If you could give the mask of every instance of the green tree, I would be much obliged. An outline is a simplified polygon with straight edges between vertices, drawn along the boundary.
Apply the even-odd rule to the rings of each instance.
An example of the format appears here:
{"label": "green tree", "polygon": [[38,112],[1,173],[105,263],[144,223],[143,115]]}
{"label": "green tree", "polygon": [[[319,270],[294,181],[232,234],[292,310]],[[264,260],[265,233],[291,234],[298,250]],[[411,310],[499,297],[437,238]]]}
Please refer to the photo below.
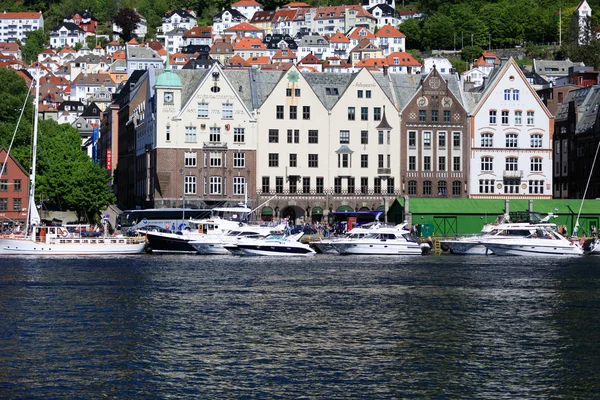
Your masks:
{"label": "green tree", "polygon": [[426,49],[449,49],[453,47],[454,41],[454,25],[451,18],[441,13],[435,13],[427,18],[424,22],[422,31],[423,35],[422,41]]}
{"label": "green tree", "polygon": [[0,82],[4,82],[0,87],[0,123],[0,147],[8,149],[12,140],[21,110],[25,104],[25,110],[22,118],[16,133],[11,154],[27,169],[30,165],[30,154],[33,113],[34,113],[32,100],[34,95],[29,96],[27,102],[25,102],[28,92],[28,88],[25,82],[14,70],[6,68],[0,68]]}
{"label": "green tree", "polygon": [[46,203],[50,208],[64,210],[75,210],[80,219],[86,219],[91,222],[98,215],[99,211],[115,201],[115,196],[109,189],[109,179],[105,170],[98,166],[81,150],[81,139],[77,130],[67,124],[60,125],[51,120],[40,121],[38,155],[37,182],[36,193],[43,193],[45,198],[49,199]]}
{"label": "green tree", "polygon": [[44,50],[49,42],[49,36],[45,34],[42,28],[34,31],[30,31],[26,33],[26,41],[22,48],[22,56],[26,63],[30,64],[37,59],[37,55]]}
{"label": "green tree", "polygon": [[411,18],[401,23],[398,28],[402,33],[406,35],[406,49],[422,49],[422,33],[421,22],[415,19]]}

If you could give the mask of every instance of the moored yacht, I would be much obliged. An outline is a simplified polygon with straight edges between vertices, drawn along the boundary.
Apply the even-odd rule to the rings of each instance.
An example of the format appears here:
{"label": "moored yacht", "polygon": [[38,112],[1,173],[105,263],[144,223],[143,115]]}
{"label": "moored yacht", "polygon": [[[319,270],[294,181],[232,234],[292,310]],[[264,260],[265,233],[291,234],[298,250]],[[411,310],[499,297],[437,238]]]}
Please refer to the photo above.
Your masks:
{"label": "moored yacht", "polygon": [[262,239],[251,239],[241,240],[235,243],[223,245],[224,247],[234,255],[255,256],[278,256],[285,257],[312,256],[317,253],[307,244],[300,242],[300,239],[303,235],[303,231],[295,235],[289,236],[278,234],[270,235]]}
{"label": "moored yacht", "polygon": [[339,254],[345,255],[347,254],[362,255],[421,255],[424,251],[430,247],[426,244],[420,245],[411,234],[410,231],[406,230],[403,225],[395,227],[382,227],[373,229],[368,235],[358,239],[344,239],[330,243]]}
{"label": "moored yacht", "polygon": [[580,256],[584,253],[577,241],[572,241],[564,237],[554,230],[545,228],[538,226],[535,231],[524,237],[506,237],[494,239],[482,239],[481,243],[496,255],[501,256]]}
{"label": "moored yacht", "polygon": [[204,235],[197,237],[189,242],[198,254],[210,255],[225,254],[231,254],[224,246],[230,244],[234,244],[244,240],[253,239],[260,239],[274,233],[281,232],[285,229],[285,225],[281,224],[274,227],[254,225],[244,225],[234,229],[223,235]]}
{"label": "moored yacht", "polygon": [[148,232],[146,233],[150,249],[154,253],[187,253],[194,254],[198,251],[190,244],[191,241],[200,240],[207,236],[215,236],[224,235],[232,230],[239,228],[245,225],[245,221],[252,210],[246,207],[218,207],[211,210],[211,218],[194,220],[194,219],[189,220],[189,227],[180,232],[173,233],[165,232]]}

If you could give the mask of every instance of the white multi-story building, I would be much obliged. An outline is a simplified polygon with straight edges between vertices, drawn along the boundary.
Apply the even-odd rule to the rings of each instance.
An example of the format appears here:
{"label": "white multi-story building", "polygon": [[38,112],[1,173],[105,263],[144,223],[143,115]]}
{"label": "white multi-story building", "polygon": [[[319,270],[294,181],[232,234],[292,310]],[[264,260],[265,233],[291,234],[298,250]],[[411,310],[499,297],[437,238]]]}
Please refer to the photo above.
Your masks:
{"label": "white multi-story building", "polygon": [[44,28],[44,20],[41,12],[5,12],[0,13],[0,42],[6,42],[13,43],[18,40],[25,44],[26,38],[26,33],[32,31]]}
{"label": "white multi-story building", "polygon": [[240,23],[248,21],[248,18],[238,11],[233,9],[225,9],[213,17],[213,21],[212,30],[213,35],[220,35],[224,34],[225,30]]}
{"label": "white multi-story building", "polygon": [[254,0],[239,0],[231,5],[232,9],[237,11],[244,15],[249,22],[251,20],[255,12],[264,10],[263,9],[262,5]]}
{"label": "white multi-story building", "polygon": [[400,115],[394,102],[382,88],[389,84],[385,76],[377,73],[380,83],[368,69],[360,69],[330,112],[330,137],[328,160],[328,168],[333,186],[333,194],[348,193],[347,205],[358,210],[365,208],[369,210],[382,206],[382,198],[392,200],[399,194],[400,178],[400,140]]}
{"label": "white multi-story building", "polygon": [[478,94],[464,93],[466,97],[481,98],[470,112],[471,138],[470,197],[479,198],[552,198],[552,139],[554,124],[554,118],[531,86],[515,61],[511,58],[503,63]]}
{"label": "white multi-story building", "polygon": [[451,73],[453,66],[447,58],[441,57],[429,57],[423,59],[423,64],[422,73],[429,73],[435,68],[439,73],[443,74],[447,74]]}
{"label": "white multi-story building", "polygon": [[594,37],[594,33],[592,30],[591,22],[592,14],[592,10],[587,1],[585,0],[581,0],[580,2],[574,11],[574,19],[579,31],[578,38],[578,44],[581,45],[585,44],[589,44]]}
{"label": "white multi-story building", "polygon": [[375,45],[381,49],[382,49],[384,57],[388,55],[395,52],[405,52],[405,35],[392,26],[390,25],[383,25],[375,34]]}
{"label": "white multi-story building", "polygon": [[84,43],[86,34],[80,27],[73,23],[66,22],[61,24],[55,28],[50,32],[50,46],[53,48],[64,47],[66,46],[75,47],[75,45]]}
{"label": "white multi-story building", "polygon": [[[178,76],[168,68],[156,80],[156,98],[157,106],[155,160],[158,183],[153,199],[158,206],[173,206],[179,201],[177,194],[183,192],[187,203],[199,206],[230,200],[236,203],[244,201],[246,196],[254,193],[254,169],[257,141],[256,129],[257,125],[256,115],[244,100],[249,94],[244,92],[244,85],[233,84],[216,62],[209,70],[178,71]],[[238,71],[230,71],[235,78]]]}

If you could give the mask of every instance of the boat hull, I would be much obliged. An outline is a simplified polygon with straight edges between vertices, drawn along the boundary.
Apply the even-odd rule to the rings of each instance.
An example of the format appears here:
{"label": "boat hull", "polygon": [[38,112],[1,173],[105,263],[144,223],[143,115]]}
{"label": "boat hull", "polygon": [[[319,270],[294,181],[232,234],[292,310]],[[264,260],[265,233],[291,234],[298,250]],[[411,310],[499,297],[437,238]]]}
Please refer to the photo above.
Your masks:
{"label": "boat hull", "polygon": [[486,247],[478,242],[474,241],[449,240],[447,241],[442,241],[441,243],[442,247],[447,246],[450,251],[454,254],[461,255],[483,255],[492,254],[492,252]]}
{"label": "boat hull", "polygon": [[87,239],[83,238],[73,239],[61,239],[49,243],[23,239],[0,238],[0,255],[105,255],[128,254],[139,254],[143,252],[146,244],[144,240],[134,241],[127,238],[111,238],[99,238]]}
{"label": "boat hull", "polygon": [[195,254],[197,250],[192,246],[189,243],[191,239],[181,235],[162,233],[148,232],[147,237],[151,252],[156,253],[174,253]]}
{"label": "boat hull", "polygon": [[495,255],[502,256],[523,256],[538,257],[561,256],[580,256],[583,254],[583,250],[579,247],[575,245],[554,245],[515,243],[508,244],[504,243],[484,243],[486,247],[492,251]]}
{"label": "boat hull", "polygon": [[202,243],[202,242],[195,241],[190,243],[190,244],[195,250],[198,254],[205,255],[217,255],[230,254],[230,252],[225,248],[223,243],[211,242]]}
{"label": "boat hull", "polygon": [[283,245],[261,244],[238,244],[234,245],[228,245],[224,247],[233,254],[237,255],[254,256],[268,256],[289,257],[308,256],[312,256],[316,254],[316,252],[308,246],[293,246]]}
{"label": "boat hull", "polygon": [[332,245],[339,254],[346,255],[422,255],[423,251],[421,247],[416,243],[412,245],[405,243],[400,244],[382,243],[375,242],[371,243],[332,243]]}

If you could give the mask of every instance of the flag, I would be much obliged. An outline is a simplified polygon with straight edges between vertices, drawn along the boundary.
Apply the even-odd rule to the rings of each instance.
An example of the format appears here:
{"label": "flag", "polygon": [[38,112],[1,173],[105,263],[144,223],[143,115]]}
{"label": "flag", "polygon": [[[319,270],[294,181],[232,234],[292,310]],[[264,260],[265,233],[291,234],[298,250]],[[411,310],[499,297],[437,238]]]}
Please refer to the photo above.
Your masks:
{"label": "flag", "polygon": [[560,18],[561,14],[561,9],[557,10],[555,14],[554,14],[552,18],[555,20],[559,18]]}

